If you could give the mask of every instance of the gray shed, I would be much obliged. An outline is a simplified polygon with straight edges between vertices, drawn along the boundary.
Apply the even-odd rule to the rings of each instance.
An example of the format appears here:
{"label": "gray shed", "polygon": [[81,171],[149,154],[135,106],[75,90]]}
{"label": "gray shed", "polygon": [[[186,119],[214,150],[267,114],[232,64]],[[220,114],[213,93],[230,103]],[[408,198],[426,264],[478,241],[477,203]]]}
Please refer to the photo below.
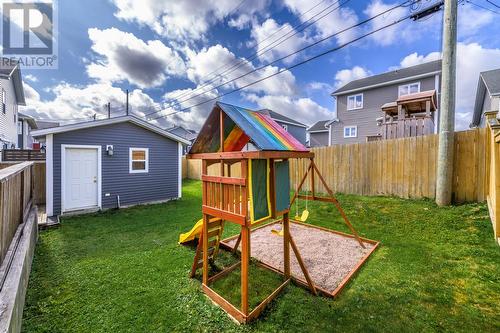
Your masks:
{"label": "gray shed", "polygon": [[133,116],[126,116],[102,120],[92,121],[45,129],[31,132],[34,137],[45,137],[46,145],[46,208],[48,216],[88,211],[147,203],[164,201],[181,198],[182,172],[182,145],[188,145],[189,141]]}

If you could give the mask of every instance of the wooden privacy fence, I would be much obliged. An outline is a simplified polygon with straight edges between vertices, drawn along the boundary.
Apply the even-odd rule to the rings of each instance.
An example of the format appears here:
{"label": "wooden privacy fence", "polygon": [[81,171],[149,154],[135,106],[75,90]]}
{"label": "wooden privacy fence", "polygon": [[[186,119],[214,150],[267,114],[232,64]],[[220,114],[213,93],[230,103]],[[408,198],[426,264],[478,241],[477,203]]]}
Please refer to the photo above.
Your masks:
{"label": "wooden privacy fence", "polygon": [[486,113],[488,124],[487,139],[487,143],[489,150],[489,171],[485,177],[488,184],[487,190],[488,194],[487,199],[489,211],[493,227],[494,237],[500,245],[500,124],[497,118],[497,111]]}
{"label": "wooden privacy fence", "polygon": [[[383,140],[357,144],[339,145],[311,149],[315,154],[315,162],[320,170],[329,186],[336,192],[364,195],[392,195],[405,198],[435,198],[435,191],[438,141],[438,134],[390,140]],[[488,155],[486,129],[475,129],[455,133],[455,143],[453,189],[453,199],[455,203],[465,202],[482,201],[486,200],[487,186],[486,175],[488,170],[487,153]],[[291,178],[292,188],[296,186],[307,165],[307,161],[292,160],[291,167]],[[317,178],[314,187],[320,192],[325,192],[324,187]],[[309,189],[311,185],[307,180],[304,188]]]}
{"label": "wooden privacy fence", "polygon": [[[414,137],[316,148],[311,149],[315,154],[315,162],[327,183],[333,191],[350,194],[369,195],[392,195],[405,198],[435,198],[436,169],[437,165],[438,134]],[[486,128],[456,132],[455,138],[454,170],[453,183],[453,198],[456,203],[482,201],[486,200],[488,189],[489,148]],[[292,189],[296,187],[307,167],[308,161],[291,160],[290,176]],[[201,165],[200,160],[186,160],[186,178],[200,179]],[[327,193],[323,185],[316,177],[315,182],[315,191]],[[305,191],[311,188],[308,179],[304,186]],[[213,175],[218,174],[215,169]]]}
{"label": "wooden privacy fence", "polygon": [[2,152],[2,161],[8,162],[11,161],[18,161],[16,162],[25,161],[45,161],[46,156],[45,152],[39,150],[23,149],[3,149]]}
{"label": "wooden privacy fence", "polygon": [[[46,178],[45,173],[46,169],[46,165],[45,161],[33,161],[32,179],[33,193],[33,203],[37,205],[44,205],[46,202],[46,193],[45,189],[46,185]],[[2,162],[0,165],[0,169],[8,168],[14,165],[19,164],[19,162]]]}
{"label": "wooden privacy fence", "polygon": [[23,162],[0,170],[0,263],[2,263],[19,226],[26,218],[32,203],[33,194],[32,187],[32,180],[33,162]]}

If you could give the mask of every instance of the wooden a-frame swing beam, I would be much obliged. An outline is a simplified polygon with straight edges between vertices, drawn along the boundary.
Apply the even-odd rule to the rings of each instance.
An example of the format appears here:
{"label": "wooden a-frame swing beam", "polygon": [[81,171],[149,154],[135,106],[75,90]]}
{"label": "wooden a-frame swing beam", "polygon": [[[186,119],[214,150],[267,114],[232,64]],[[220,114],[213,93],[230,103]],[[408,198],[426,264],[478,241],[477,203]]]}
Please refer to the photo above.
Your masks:
{"label": "wooden a-frame swing beam", "polygon": [[[333,203],[339,212],[348,227],[361,247],[366,248],[356,231],[350,222],[337,199],[335,197],[333,192],[327,184],[319,170],[316,165],[313,158],[310,158],[310,163],[301,181],[298,186],[294,195],[290,203],[290,208],[297,198],[302,198]],[[313,185],[314,183],[314,173],[316,172],[320,180],[326,189],[330,197],[316,197],[314,191],[314,185],[312,187],[312,196],[304,196],[299,194],[306,179],[311,171],[311,178]]]}

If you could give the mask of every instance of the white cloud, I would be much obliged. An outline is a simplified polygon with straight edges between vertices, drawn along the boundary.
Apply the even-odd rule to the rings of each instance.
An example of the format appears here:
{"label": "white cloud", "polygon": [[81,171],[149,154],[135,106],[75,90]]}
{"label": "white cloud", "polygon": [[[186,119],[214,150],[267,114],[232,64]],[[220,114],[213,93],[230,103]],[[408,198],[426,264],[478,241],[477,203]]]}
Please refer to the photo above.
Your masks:
{"label": "white cloud", "polygon": [[482,28],[494,22],[494,13],[473,6],[465,2],[460,8],[460,12],[458,16],[458,30],[459,38],[464,37],[471,36],[475,34]]}
{"label": "white cloud", "polygon": [[232,15],[237,17],[235,22],[239,21],[239,25],[246,24],[245,18],[238,19],[238,16],[244,15],[250,17],[259,13],[263,12],[270,0],[258,0],[249,2],[244,4],[238,8],[236,13],[231,12],[238,6],[238,2],[231,0],[207,1],[169,1],[147,0],[138,1],[136,0],[112,0],[117,8],[116,17],[123,20],[136,22],[149,27],[157,33],[170,38],[180,40],[201,39],[211,26]]}
{"label": "white cloud", "polygon": [[[303,47],[311,41],[305,34],[296,34],[294,29],[288,22],[280,26],[274,19],[270,18],[265,21],[260,25],[254,25],[251,32],[254,43],[257,47],[256,51],[260,60],[270,62],[276,59],[287,55],[294,51]],[[294,55],[284,60],[284,62],[289,63],[293,61],[298,55]],[[279,30],[279,33],[274,33]]]}
{"label": "white cloud", "polygon": [[432,52],[424,56],[425,55],[420,55],[416,52],[413,53],[405,57],[400,63],[400,67],[405,68],[405,67],[409,67],[428,62],[437,60],[441,58],[441,53],[439,52]]}
{"label": "white cloud", "polygon": [[335,75],[335,88],[339,88],[344,85],[354,80],[360,79],[371,75],[372,73],[368,70],[364,68],[359,66],[356,66],[351,69],[345,69],[338,71]]}
{"label": "white cloud", "polygon": [[[345,6],[335,9],[340,5],[340,1],[336,0],[329,0],[310,11],[309,10],[314,6],[310,1],[298,0],[284,0],[284,4],[296,15],[301,15],[300,18],[302,22],[306,21],[310,22],[321,17],[328,12],[331,12],[313,24],[318,32],[320,37],[325,37],[340,31],[359,22],[355,12],[351,9]],[[340,34],[336,37],[337,41],[341,44],[351,40],[357,35],[359,29],[352,29]],[[307,20],[315,16],[315,18],[310,21]],[[304,15],[302,15],[303,13],[308,13]]]}
{"label": "white cloud", "polygon": [[[384,46],[390,45],[397,40],[403,40],[408,35],[405,29],[402,29],[400,25],[396,25],[385,29],[384,29],[370,36],[370,38],[378,44]],[[399,7],[371,21],[370,26],[370,30],[376,30],[390,23],[403,16],[407,11],[404,7]],[[380,0],[373,0],[367,7],[364,12],[368,17],[372,17],[381,13],[395,6],[395,4],[387,4]]]}
{"label": "white cloud", "polygon": [[26,74],[28,75],[24,75],[24,79],[25,79],[32,82],[38,82],[38,78],[35,76],[31,74]]}
{"label": "white cloud", "polygon": [[[477,43],[458,43],[457,48],[456,107],[456,130],[467,129],[472,119],[472,114],[475,98],[479,73],[483,71],[500,68],[500,49],[496,48],[485,48]],[[439,58],[439,52],[433,52],[424,56],[413,53],[401,60],[401,66],[409,66],[419,64],[431,60]]]}
{"label": "white cloud", "polygon": [[[215,45],[207,49],[203,49],[199,52],[189,51],[187,53],[189,59],[187,73],[188,78],[195,83],[202,83],[211,77],[210,73],[217,69],[225,64],[239,64],[237,68],[224,67],[230,70],[219,77],[218,81],[213,84],[222,83],[240,76],[249,72],[256,67],[252,64],[247,62],[241,58],[237,58],[233,53],[226,48],[220,45]],[[296,93],[295,78],[291,72],[284,72],[273,77],[256,84],[245,89],[246,91],[261,92],[265,92],[269,94],[283,94],[288,95]],[[227,89],[237,87],[242,87],[259,79],[277,72],[279,67],[270,66],[263,69],[236,80],[237,81],[220,88]],[[218,70],[219,74],[224,70]]]}
{"label": "white cloud", "polygon": [[332,85],[329,84],[324,82],[323,82],[314,81],[307,84],[307,89],[310,90],[315,90],[326,91],[329,95],[333,89]]}
{"label": "white cloud", "polygon": [[87,73],[91,78],[95,78],[102,82],[120,82],[126,80],[142,88],[153,87],[163,84],[169,76],[183,76],[185,71],[185,65],[178,53],[158,40],[152,40],[145,42],[132,34],[121,31],[115,28],[101,30],[93,28],[88,31],[89,37],[92,43],[91,49],[100,56],[100,59],[87,65]]}
{"label": "white cloud", "polygon": [[[205,121],[215,102],[215,100],[198,106],[192,107],[185,111],[160,119],[169,123],[183,126],[197,130],[199,130]],[[174,108],[167,108],[162,112],[155,116],[168,114],[180,109],[186,108],[205,101],[215,97],[218,93],[214,92],[209,92],[209,93],[196,97],[189,101],[181,102]],[[180,96],[192,93],[194,89],[188,88],[190,89],[186,89],[171,91],[164,95],[165,103],[175,103],[179,102],[178,96]]]}
{"label": "white cloud", "polygon": [[264,108],[272,110],[310,126],[319,120],[331,119],[334,117],[334,113],[309,98],[297,98],[281,95],[270,95],[258,96],[255,94],[249,94],[245,97],[250,101],[255,102],[260,108]]}
{"label": "white cloud", "polygon": [[[124,115],[125,111],[124,103],[125,101],[125,93],[120,89],[104,83],[97,83],[84,86],[72,85],[64,82],[47,90],[56,97],[50,100],[42,100],[39,93],[29,85],[24,83],[26,99],[26,106],[20,110],[38,119],[47,120],[76,121],[89,120],[96,113],[98,118],[104,118],[108,115],[105,106],[109,101],[111,105],[112,116]],[[129,98],[130,108],[132,113],[140,116],[159,106],[153,99],[139,89],[131,91]]]}

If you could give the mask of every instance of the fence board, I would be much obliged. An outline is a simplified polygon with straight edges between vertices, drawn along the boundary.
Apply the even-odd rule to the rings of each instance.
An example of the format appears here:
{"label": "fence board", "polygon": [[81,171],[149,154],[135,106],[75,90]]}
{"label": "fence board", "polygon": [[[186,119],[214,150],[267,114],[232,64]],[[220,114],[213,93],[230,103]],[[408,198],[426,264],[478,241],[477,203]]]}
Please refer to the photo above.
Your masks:
{"label": "fence board", "polygon": [[[374,141],[363,143],[322,147],[310,149],[315,153],[315,162],[331,189],[335,192],[364,195],[392,195],[405,198],[435,198],[438,139],[438,134],[415,137]],[[453,178],[453,197],[455,203],[482,201],[486,199],[488,188],[487,179],[489,175],[489,143],[486,128],[456,132],[455,139],[454,173]],[[308,165],[308,160],[291,160],[290,169],[291,189],[295,188],[303,175]],[[188,178],[200,179],[201,169],[201,160],[188,160],[186,169]],[[315,176],[315,190],[321,193],[327,192],[322,183]],[[304,191],[310,191],[310,179],[304,185]]]}

